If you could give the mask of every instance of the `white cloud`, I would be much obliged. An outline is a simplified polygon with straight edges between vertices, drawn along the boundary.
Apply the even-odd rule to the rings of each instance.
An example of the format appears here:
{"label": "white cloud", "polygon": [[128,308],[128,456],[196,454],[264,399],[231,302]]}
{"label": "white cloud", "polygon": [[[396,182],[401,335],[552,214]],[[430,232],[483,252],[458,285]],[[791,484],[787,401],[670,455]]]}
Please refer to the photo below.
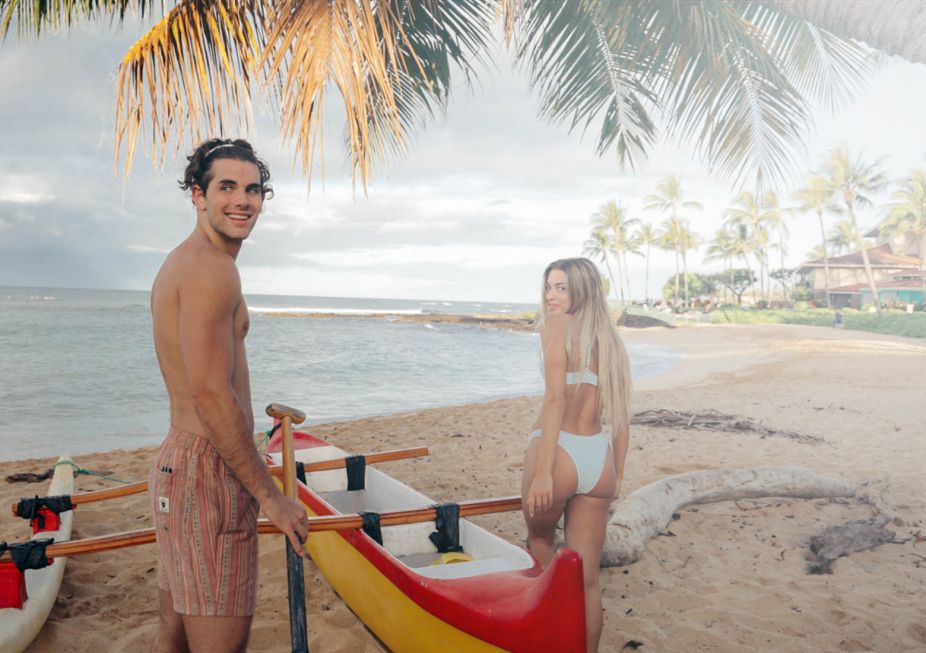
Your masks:
{"label": "white cloud", "polygon": [[294,258],[333,268],[359,268],[388,267],[429,264],[470,269],[488,269],[514,267],[525,265],[542,265],[562,254],[562,248],[558,246],[537,247],[533,246],[462,244],[428,245],[405,245],[377,248],[365,247],[342,250],[291,254]]}
{"label": "white cloud", "polygon": [[143,253],[149,253],[166,254],[170,252],[172,248],[170,247],[143,245],[130,244],[126,246],[126,249],[134,252]]}

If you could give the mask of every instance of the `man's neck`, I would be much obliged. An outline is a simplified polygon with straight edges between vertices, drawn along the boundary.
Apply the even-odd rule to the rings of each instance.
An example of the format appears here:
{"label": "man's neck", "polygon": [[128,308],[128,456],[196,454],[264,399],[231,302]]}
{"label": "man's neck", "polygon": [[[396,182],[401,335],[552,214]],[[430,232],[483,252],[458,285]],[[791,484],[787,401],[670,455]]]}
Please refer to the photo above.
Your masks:
{"label": "man's neck", "polygon": [[199,213],[197,217],[197,224],[194,233],[197,233],[210,242],[213,246],[229,255],[236,260],[242,246],[243,240],[236,240],[230,239],[218,232],[209,225],[204,213]]}

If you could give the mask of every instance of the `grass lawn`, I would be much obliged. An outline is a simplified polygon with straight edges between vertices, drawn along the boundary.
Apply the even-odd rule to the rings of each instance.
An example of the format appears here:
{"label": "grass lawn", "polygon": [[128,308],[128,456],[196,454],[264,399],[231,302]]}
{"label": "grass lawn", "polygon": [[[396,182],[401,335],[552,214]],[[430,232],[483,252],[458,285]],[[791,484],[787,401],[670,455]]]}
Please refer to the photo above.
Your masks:
{"label": "grass lawn", "polygon": [[[795,324],[825,326],[832,326],[835,311],[828,309],[791,309],[753,310],[734,308],[720,308],[711,313],[711,322],[715,324]],[[881,316],[870,312],[851,309],[841,309],[845,329],[926,339],[926,313],[920,312],[910,314],[897,310],[884,310]]]}

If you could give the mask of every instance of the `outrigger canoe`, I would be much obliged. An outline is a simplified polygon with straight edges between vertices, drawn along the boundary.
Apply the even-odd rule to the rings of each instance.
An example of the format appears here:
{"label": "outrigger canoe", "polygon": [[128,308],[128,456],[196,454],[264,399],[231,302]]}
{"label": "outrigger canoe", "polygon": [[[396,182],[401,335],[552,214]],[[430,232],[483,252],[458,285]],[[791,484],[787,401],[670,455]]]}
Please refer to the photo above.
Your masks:
{"label": "outrigger canoe", "polygon": [[[24,574],[27,597],[20,608],[11,607],[0,609],[0,653],[18,653],[26,648],[41,630],[55,602],[62,580],[67,559],[62,557],[53,559],[52,564],[41,569],[27,569]],[[70,539],[73,520],[73,510],[68,510],[56,516],[44,514],[37,524],[32,540],[53,538],[56,543]],[[47,495],[53,497],[72,494],[74,485],[73,469],[69,456],[60,456]],[[4,577],[4,583],[13,583],[10,578]]]}
{"label": "outrigger canoe", "polygon": [[[297,484],[299,498],[313,516],[371,512],[369,528],[311,533],[306,544],[312,558],[331,586],[374,634],[394,653],[460,653],[510,651],[517,653],[584,653],[586,649],[585,616],[581,558],[571,550],[561,549],[546,571],[526,551],[465,519],[454,520],[452,510],[443,524],[431,522],[377,528],[375,515],[388,511],[421,508],[436,505],[432,499],[361,461],[344,469],[305,473],[305,482]],[[296,462],[308,463],[346,457],[346,452],[313,435],[295,432]],[[276,433],[268,445],[268,465],[281,463],[281,433]],[[438,546],[447,549],[448,536],[456,552],[441,553]]]}

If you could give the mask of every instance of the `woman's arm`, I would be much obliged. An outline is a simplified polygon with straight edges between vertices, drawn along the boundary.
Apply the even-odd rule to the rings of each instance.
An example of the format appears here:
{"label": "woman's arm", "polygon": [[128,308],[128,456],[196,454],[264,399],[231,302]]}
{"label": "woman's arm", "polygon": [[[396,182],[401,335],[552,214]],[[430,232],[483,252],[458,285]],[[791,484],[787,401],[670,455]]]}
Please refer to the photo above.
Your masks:
{"label": "woman's arm", "polygon": [[533,477],[526,500],[529,513],[533,515],[548,510],[553,504],[553,489],[552,472],[558,441],[566,406],[566,373],[567,369],[566,334],[572,316],[553,316],[546,323],[541,335],[544,358],[545,390],[541,412],[541,434],[537,459]]}
{"label": "woman's arm", "polygon": [[613,499],[618,499],[620,496],[621,488],[624,475],[624,467],[629,444],[629,429],[625,428],[619,432],[614,434],[612,438],[612,450],[617,482]]}

